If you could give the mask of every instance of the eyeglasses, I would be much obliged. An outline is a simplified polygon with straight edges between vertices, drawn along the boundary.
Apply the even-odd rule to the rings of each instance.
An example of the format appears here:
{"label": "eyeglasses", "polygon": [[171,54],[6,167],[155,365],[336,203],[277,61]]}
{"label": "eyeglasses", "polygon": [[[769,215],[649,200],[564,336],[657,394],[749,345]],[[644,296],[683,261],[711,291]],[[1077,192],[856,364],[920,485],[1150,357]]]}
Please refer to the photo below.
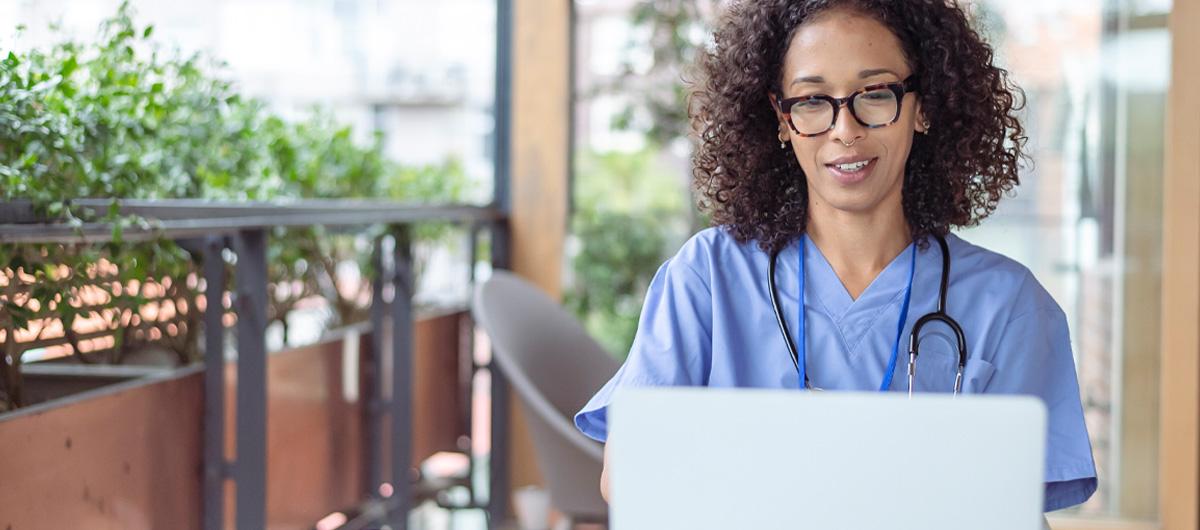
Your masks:
{"label": "eyeglasses", "polygon": [[904,94],[918,91],[915,76],[911,76],[901,82],[885,83],[872,85],[862,88],[843,98],[836,98],[826,95],[816,95],[791,98],[778,101],[779,109],[788,119],[789,125],[795,133],[803,137],[817,136],[829,131],[835,126],[840,108],[845,105],[857,122],[868,128],[878,128],[893,124],[899,119]]}

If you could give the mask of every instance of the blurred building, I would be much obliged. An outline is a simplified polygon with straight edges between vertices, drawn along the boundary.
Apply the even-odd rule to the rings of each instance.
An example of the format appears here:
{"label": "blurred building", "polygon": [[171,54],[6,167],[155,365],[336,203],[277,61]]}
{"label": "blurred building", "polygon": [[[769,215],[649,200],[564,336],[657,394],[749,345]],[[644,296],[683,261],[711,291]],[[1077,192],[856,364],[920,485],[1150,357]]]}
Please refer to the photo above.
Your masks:
{"label": "blurred building", "polygon": [[[317,105],[331,109],[339,120],[353,126],[363,142],[369,141],[373,132],[381,133],[387,155],[406,164],[438,163],[451,156],[463,161],[471,178],[482,185],[472,187],[472,201],[488,202],[491,190],[481,184],[490,182],[495,49],[495,3],[483,0],[457,0],[433,3],[414,0],[157,0],[132,2],[138,23],[155,25],[155,38],[168,50],[177,49],[186,54],[202,52],[227,64],[227,74],[245,94],[265,100],[275,111],[287,117],[300,118]],[[66,35],[79,39],[94,38],[99,22],[118,12],[119,0],[6,0],[0,3],[0,42],[20,48],[48,45]],[[19,37],[10,33],[18,23],[27,27]],[[49,29],[51,23],[62,26],[59,34]]]}

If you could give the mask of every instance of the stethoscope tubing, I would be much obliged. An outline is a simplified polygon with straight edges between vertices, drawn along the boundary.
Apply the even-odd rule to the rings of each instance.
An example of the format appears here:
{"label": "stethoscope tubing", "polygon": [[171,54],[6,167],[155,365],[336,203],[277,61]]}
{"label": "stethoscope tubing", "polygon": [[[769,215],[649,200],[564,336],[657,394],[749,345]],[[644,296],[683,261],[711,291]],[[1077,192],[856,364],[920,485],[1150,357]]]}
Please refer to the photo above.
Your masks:
{"label": "stethoscope tubing", "polygon": [[[946,313],[946,301],[951,263],[948,246],[943,236],[935,234],[934,237],[940,248],[942,256],[942,263],[937,310],[922,316],[914,323],[910,336],[909,346],[908,379],[908,395],[912,395],[915,381],[916,363],[919,352],[919,335],[925,325],[931,322],[940,322],[948,326],[954,334],[959,358],[953,392],[956,396],[961,393],[965,368],[968,356],[965,334],[960,324]],[[801,369],[797,347],[790,334],[778,297],[775,279],[776,266],[779,250],[771,253],[768,269],[768,283],[770,298],[778,324],[790,357],[797,372]],[[812,389],[808,376],[805,370],[804,379],[804,387]],[[800,311],[804,311],[804,293],[800,293]]]}

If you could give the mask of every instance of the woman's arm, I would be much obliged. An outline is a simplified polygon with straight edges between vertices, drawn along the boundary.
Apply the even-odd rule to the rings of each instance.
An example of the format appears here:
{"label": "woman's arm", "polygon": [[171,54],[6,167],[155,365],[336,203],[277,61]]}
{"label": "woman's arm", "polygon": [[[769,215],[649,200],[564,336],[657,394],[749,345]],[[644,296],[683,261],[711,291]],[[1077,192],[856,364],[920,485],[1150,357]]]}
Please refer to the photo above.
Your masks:
{"label": "woman's arm", "polygon": [[602,472],[600,482],[600,488],[602,496],[606,502],[609,502],[609,448],[611,440],[609,436],[609,443],[606,443],[604,449],[604,454]]}

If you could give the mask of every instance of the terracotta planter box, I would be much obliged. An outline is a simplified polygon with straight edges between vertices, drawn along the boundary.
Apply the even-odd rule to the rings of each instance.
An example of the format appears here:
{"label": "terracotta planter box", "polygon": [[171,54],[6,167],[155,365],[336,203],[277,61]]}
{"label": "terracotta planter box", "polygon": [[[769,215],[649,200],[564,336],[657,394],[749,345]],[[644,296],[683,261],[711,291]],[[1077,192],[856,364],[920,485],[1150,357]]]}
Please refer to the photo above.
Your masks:
{"label": "terracotta planter box", "polygon": [[[117,384],[89,390],[0,416],[0,530],[80,528],[92,530],[199,529],[202,509],[203,367],[198,365],[140,377]],[[268,362],[268,526],[272,529],[309,529],[322,515],[357,504],[363,497],[363,401],[355,388],[362,388],[356,370],[370,343],[369,336],[349,330],[314,345],[272,353]],[[467,396],[461,388],[461,340],[465,314],[458,312],[419,319],[414,325],[414,463],[436,452],[457,450],[458,439],[467,434],[460,414]],[[234,396],[232,386],[227,387],[227,454],[233,456]],[[56,383],[63,388],[79,388],[96,382],[70,377]],[[226,379],[232,385],[236,374],[231,364]],[[227,488],[227,501],[233,506],[232,487]]]}

